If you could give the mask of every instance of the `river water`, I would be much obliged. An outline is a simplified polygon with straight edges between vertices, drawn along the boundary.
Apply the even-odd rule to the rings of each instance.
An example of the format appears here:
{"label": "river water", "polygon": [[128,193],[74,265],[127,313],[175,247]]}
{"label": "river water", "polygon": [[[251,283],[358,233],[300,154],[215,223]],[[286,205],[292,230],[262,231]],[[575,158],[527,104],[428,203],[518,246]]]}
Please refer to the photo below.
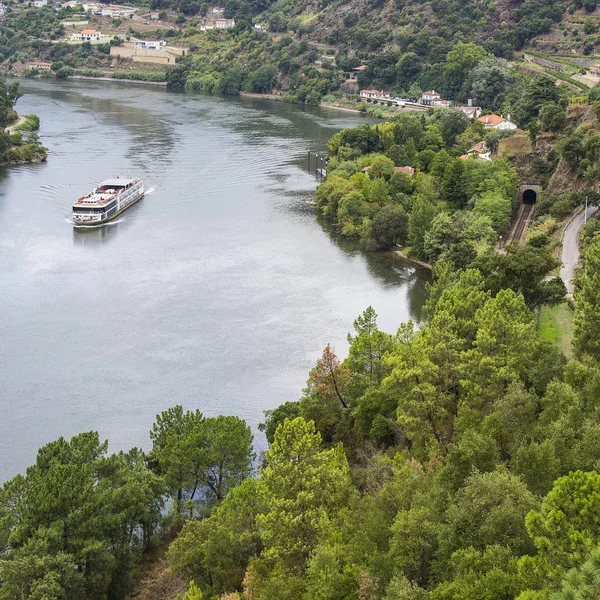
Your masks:
{"label": "river water", "polygon": [[[148,432],[157,413],[178,402],[186,408],[200,408],[205,415],[234,414],[243,418],[256,430],[265,410],[299,397],[309,371],[328,342],[344,357],[353,319],[370,304],[378,311],[381,329],[392,332],[407,318],[420,319],[425,290],[425,275],[381,255],[366,255],[350,244],[340,241],[308,204],[316,183],[306,166],[306,150],[325,151],[327,140],[336,130],[366,122],[358,115],[329,109],[307,108],[258,100],[167,93],[164,89],[112,83],[23,80],[18,112],[40,115],[42,142],[50,149],[47,164],[0,169],[0,482],[31,465],[40,446],[56,438],[94,429],[116,450],[149,445]],[[92,230],[74,229],[69,220],[70,204],[105,178],[118,174],[142,176],[150,193],[111,224]],[[265,439],[256,432],[256,447],[265,448]]]}

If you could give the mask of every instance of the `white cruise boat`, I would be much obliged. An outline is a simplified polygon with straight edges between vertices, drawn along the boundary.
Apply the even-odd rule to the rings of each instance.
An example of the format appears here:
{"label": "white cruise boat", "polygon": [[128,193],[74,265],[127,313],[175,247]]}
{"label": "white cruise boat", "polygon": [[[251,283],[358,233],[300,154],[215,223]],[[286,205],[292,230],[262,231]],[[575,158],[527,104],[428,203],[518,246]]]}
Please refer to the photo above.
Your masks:
{"label": "white cruise boat", "polygon": [[74,224],[80,226],[92,226],[101,224],[114,218],[143,197],[144,193],[143,180],[118,176],[104,181],[89,194],[80,198],[73,204],[72,215]]}

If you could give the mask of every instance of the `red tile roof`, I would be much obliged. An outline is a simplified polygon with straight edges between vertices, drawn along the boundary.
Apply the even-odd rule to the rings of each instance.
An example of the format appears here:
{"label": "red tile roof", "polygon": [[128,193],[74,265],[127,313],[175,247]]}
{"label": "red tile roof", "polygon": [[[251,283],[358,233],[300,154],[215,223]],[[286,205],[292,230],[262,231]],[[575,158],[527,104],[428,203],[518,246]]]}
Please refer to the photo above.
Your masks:
{"label": "red tile roof", "polygon": [[395,167],[395,172],[398,173],[407,173],[411,175],[411,176],[414,175],[415,170],[413,167],[409,166],[401,166],[399,167]]}
{"label": "red tile roof", "polygon": [[496,115],[486,115],[478,118],[478,121],[482,122],[484,125],[488,125],[494,127],[507,120],[503,117]]}

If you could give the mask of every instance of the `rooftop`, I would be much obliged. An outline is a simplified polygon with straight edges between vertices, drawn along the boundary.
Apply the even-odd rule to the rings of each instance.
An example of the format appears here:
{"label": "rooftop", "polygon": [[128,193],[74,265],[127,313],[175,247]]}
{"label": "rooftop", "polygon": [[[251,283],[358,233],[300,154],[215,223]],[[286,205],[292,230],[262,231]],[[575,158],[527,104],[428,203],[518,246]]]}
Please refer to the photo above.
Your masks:
{"label": "rooftop", "polygon": [[479,117],[478,120],[486,125],[495,126],[507,120],[506,118],[496,115],[487,115]]}

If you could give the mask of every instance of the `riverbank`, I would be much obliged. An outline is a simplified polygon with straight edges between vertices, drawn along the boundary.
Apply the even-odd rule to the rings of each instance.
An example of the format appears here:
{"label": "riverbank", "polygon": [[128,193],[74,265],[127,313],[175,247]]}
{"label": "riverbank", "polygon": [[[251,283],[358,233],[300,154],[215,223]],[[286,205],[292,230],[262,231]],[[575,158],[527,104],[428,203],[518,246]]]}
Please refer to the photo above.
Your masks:
{"label": "riverbank", "polygon": [[[81,75],[71,75],[63,80],[80,80],[99,81],[115,83],[126,83],[158,87],[166,87],[168,82],[164,81],[158,82],[124,78],[117,78],[105,76],[101,77],[97,77]],[[53,79],[59,79],[55,77],[48,77],[40,75],[30,75],[23,73],[4,70],[0,72],[0,75],[4,77],[16,77],[28,79],[38,79],[42,80]]]}
{"label": "riverbank", "polygon": [[165,87],[167,86],[167,82],[163,82],[147,81],[131,79],[118,78],[106,77],[98,77],[79,75],[74,75],[68,78],[71,79],[83,80],[98,81],[106,81],[116,83],[128,83],[142,85],[148,85],[152,86]]}
{"label": "riverbank", "polygon": [[[299,106],[311,106],[304,103],[289,103],[285,101],[285,95],[281,94],[265,94],[250,92],[240,92],[240,96],[249,98],[265,100],[271,100]],[[364,112],[360,110],[351,108],[334,103],[321,101],[318,106],[324,108],[331,108],[351,113],[360,114]]]}

